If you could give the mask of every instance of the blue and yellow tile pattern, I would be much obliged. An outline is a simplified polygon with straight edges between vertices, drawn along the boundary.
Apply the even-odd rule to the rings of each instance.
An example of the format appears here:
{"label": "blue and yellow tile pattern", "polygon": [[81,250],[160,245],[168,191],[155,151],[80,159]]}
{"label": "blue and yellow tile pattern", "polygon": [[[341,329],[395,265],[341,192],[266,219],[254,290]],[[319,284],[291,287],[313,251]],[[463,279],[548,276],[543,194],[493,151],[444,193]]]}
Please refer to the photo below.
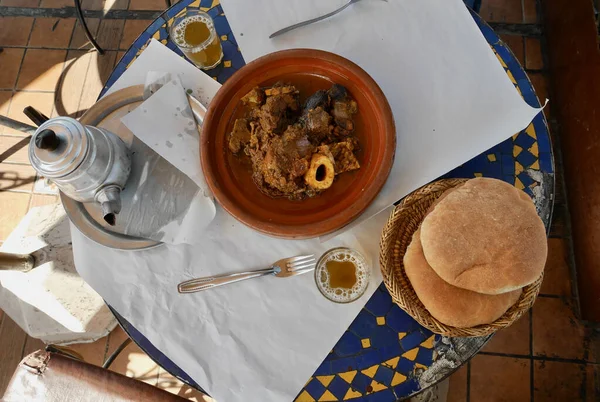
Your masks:
{"label": "blue and yellow tile pattern", "polygon": [[[421,390],[418,381],[419,375],[435,361],[439,337],[422,327],[395,304],[383,284],[377,290],[296,397],[297,402],[316,401],[360,401],[387,402],[413,395]],[[543,114],[539,114],[526,129],[453,170],[445,177],[492,177],[504,180],[534,196],[534,188],[543,184],[536,180],[543,180],[534,172],[543,172],[547,177],[553,173],[553,158],[547,125]],[[161,15],[140,36],[119,62],[105,86],[103,93],[114,83],[143,49],[151,38],[157,39],[180,55],[179,49],[168,39],[168,25],[176,15],[189,8],[200,8],[212,16],[223,45],[224,61],[216,68],[206,72],[222,84],[245,63],[218,0],[182,0]],[[475,14],[472,15],[516,88],[531,106],[540,106],[531,84],[515,57],[487,24]],[[124,328],[145,352],[168,371],[190,385],[200,388],[191,378],[157,349],[138,331],[116,314]]]}
{"label": "blue and yellow tile pattern", "polygon": [[[540,112],[528,127],[520,132],[448,173],[445,177],[493,177],[509,182],[533,197],[534,193],[534,188],[541,185],[539,172],[552,175],[554,171],[552,149],[546,119]],[[475,14],[473,14],[476,22],[514,85],[527,103],[534,107],[539,107],[546,100],[538,100],[533,87],[525,72],[508,47],[504,44],[493,30]]]}
{"label": "blue and yellow tile pattern", "polygon": [[336,401],[351,400],[392,401],[419,391],[418,373],[432,364],[434,357],[434,349],[439,337],[422,327],[396,305],[392,301],[387,289],[382,283],[310,379],[297,397],[295,401]]}

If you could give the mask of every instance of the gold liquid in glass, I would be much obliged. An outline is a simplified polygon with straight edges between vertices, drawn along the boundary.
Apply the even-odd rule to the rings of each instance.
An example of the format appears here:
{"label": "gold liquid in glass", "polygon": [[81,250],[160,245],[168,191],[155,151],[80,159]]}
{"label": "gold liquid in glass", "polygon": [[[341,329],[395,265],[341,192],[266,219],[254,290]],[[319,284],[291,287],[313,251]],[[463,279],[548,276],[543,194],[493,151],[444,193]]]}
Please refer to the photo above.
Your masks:
{"label": "gold liquid in glass", "polygon": [[315,271],[315,281],[320,292],[328,299],[337,303],[348,303],[358,299],[364,294],[368,287],[370,279],[370,269],[364,257],[356,251],[348,248],[340,247],[328,251],[321,257],[317,263]]}
{"label": "gold liquid in glass", "polygon": [[212,18],[206,13],[199,11],[187,11],[183,16],[176,18],[171,28],[170,33],[171,38],[188,59],[190,60],[201,69],[211,69],[217,66],[221,61],[223,57],[223,53],[219,37],[217,34]]}

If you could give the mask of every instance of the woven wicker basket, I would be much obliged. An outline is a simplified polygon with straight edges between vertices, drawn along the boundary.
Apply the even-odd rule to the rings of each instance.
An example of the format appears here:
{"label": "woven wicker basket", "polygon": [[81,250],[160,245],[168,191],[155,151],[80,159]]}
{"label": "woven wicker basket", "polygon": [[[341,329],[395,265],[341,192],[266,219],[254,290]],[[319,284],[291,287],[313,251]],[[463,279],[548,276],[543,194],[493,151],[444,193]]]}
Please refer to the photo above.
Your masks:
{"label": "woven wicker basket", "polygon": [[464,183],[468,179],[444,179],[429,184],[415,191],[409,195],[395,208],[383,230],[380,246],[380,264],[385,284],[394,302],[424,327],[435,333],[452,337],[470,337],[485,336],[510,325],[531,308],[539,292],[543,278],[543,274],[533,283],[523,288],[523,293],[517,302],[502,316],[491,324],[481,325],[469,328],[458,328],[446,325],[431,316],[418,298],[405,273],[403,262],[405,252],[412,239],[413,234],[418,228],[431,204],[446,190]]}

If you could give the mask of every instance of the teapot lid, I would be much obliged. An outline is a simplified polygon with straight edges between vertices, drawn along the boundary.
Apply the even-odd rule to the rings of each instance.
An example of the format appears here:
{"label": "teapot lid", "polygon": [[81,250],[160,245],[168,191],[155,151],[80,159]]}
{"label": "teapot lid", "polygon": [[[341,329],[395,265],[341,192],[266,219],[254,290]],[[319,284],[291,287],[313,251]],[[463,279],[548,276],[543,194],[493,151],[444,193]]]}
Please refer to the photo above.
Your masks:
{"label": "teapot lid", "polygon": [[70,173],[80,165],[86,156],[89,146],[89,140],[84,126],[75,119],[67,117],[58,117],[49,120],[42,124],[36,131],[31,139],[29,147],[29,158],[32,165],[41,175],[51,178],[61,177]]}

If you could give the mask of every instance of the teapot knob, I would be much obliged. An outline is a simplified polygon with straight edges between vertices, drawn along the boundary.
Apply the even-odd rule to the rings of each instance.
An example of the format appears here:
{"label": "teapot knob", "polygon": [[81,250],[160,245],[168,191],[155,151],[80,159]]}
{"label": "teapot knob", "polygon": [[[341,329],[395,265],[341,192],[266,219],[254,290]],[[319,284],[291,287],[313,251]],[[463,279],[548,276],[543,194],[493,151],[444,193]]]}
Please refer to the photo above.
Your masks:
{"label": "teapot knob", "polygon": [[36,136],[35,140],[35,144],[37,148],[46,150],[51,151],[55,150],[58,146],[60,142],[60,138],[56,136],[55,132],[49,129],[44,129]]}

